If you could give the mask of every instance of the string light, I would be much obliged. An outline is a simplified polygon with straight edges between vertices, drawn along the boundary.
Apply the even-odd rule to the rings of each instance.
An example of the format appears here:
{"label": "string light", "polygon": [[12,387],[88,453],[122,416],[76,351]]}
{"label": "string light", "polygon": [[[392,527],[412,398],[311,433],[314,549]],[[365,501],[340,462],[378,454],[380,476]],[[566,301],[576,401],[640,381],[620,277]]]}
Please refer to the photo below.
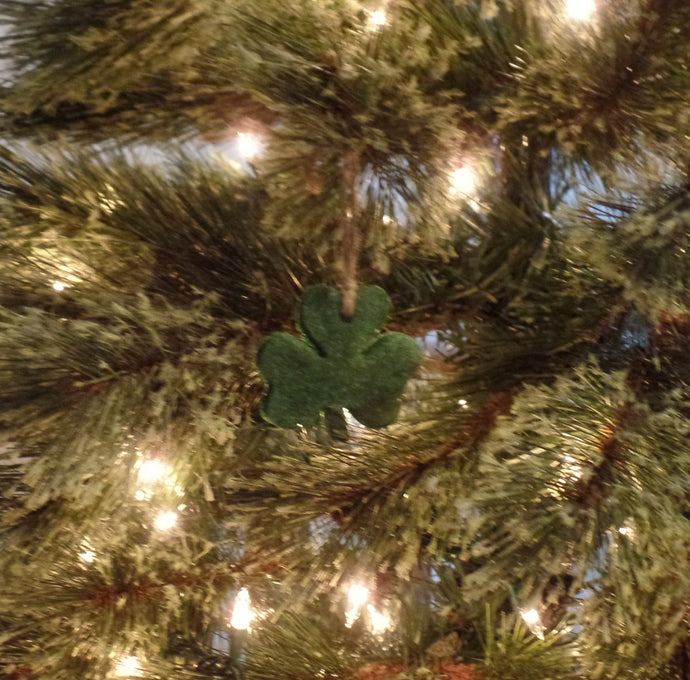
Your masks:
{"label": "string light", "polygon": [[240,155],[247,160],[250,160],[256,156],[257,156],[261,149],[261,143],[257,135],[250,133],[237,133],[237,147]]}
{"label": "string light", "polygon": [[533,608],[520,613],[523,620],[527,625],[532,633],[534,635],[540,639],[544,639],[544,628],[541,622],[540,613],[535,609]]}
{"label": "string light", "polygon": [[91,550],[87,549],[80,553],[79,556],[81,560],[87,563],[92,563],[95,559],[95,552]]}
{"label": "string light", "polygon": [[55,292],[63,292],[68,288],[81,283],[92,275],[92,270],[81,261],[78,257],[74,257],[71,253],[63,251],[53,247],[39,247],[33,248],[29,257],[29,261],[45,273],[48,278],[46,282]]}
{"label": "string light", "polygon": [[362,584],[354,583],[349,587],[347,597],[347,602],[345,614],[346,618],[346,627],[350,628],[357,619],[358,619],[362,609],[367,602],[369,595],[369,589]]}
{"label": "string light", "polygon": [[529,609],[531,610],[523,611],[521,615],[524,621],[530,626],[537,625],[540,621],[540,617],[538,611],[535,609]]}
{"label": "string light", "polygon": [[378,611],[373,605],[369,604],[367,608],[368,619],[372,633],[376,635],[381,635],[391,628],[391,618],[387,613]]}
{"label": "string light", "polygon": [[380,28],[387,23],[387,16],[385,10],[379,9],[369,13],[369,26],[370,30],[376,30]]}
{"label": "string light", "polygon": [[595,0],[566,0],[566,13],[569,18],[580,21],[586,21],[592,18],[596,11],[596,4]]}
{"label": "string light", "polygon": [[142,677],[143,675],[142,669],[139,660],[137,656],[130,655],[119,658],[115,665],[114,672],[115,677],[127,678],[128,677]]}
{"label": "string light", "polygon": [[451,174],[450,178],[451,186],[451,190],[453,194],[463,196],[471,196],[476,192],[477,184],[477,177],[475,172],[472,167],[465,165],[454,170]]}
{"label": "string light", "polygon": [[173,493],[181,497],[184,493],[183,487],[176,483],[171,466],[166,462],[159,459],[149,459],[140,464],[137,481],[141,487],[135,491],[135,498],[140,501],[146,500],[150,500],[153,496],[154,491],[163,491]]}
{"label": "string light", "polygon": [[152,459],[144,462],[140,467],[138,475],[139,482],[147,486],[152,486],[160,482],[171,474],[170,466],[166,463],[157,459]]}
{"label": "string light", "polygon": [[234,604],[230,624],[230,626],[236,630],[248,630],[254,617],[251,607],[251,602],[249,593],[247,589],[243,587],[237,594]]}
{"label": "string light", "polygon": [[636,531],[634,521],[631,519],[627,519],[623,526],[618,529],[618,533],[629,538],[630,539],[634,539],[636,535]]}
{"label": "string light", "polygon": [[175,527],[177,523],[178,517],[177,513],[173,511],[160,511],[157,515],[154,521],[154,527],[160,531],[168,531]]}
{"label": "string light", "polygon": [[393,218],[388,215],[384,214],[386,215],[383,215],[382,221],[384,225],[389,225],[393,223]]}

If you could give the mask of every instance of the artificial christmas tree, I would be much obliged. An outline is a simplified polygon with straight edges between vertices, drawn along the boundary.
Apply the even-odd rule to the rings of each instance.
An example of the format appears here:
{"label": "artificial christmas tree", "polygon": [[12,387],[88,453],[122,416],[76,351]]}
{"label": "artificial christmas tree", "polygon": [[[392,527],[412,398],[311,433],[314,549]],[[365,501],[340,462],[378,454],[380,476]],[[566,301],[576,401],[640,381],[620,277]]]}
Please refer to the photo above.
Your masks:
{"label": "artificial christmas tree", "polygon": [[2,92],[0,324],[0,676],[49,680],[127,678],[368,679],[689,678],[690,392],[689,331],[690,4],[683,0],[0,0],[6,79]]}

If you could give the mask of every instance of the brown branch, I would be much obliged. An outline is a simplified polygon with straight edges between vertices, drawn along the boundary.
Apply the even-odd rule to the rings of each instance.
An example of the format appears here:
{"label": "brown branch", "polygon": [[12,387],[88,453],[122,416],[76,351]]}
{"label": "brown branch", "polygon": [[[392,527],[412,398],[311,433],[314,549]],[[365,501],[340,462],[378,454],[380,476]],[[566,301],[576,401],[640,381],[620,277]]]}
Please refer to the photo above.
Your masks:
{"label": "brown branch", "polygon": [[411,488],[429,468],[466,452],[472,447],[481,442],[493,429],[499,416],[507,414],[511,408],[513,397],[511,392],[507,391],[497,394],[486,402],[477,412],[471,423],[462,428],[453,439],[423,458],[408,458],[388,479],[373,482],[366,488],[353,489],[352,493],[333,499],[336,508],[330,516],[344,528],[350,527],[357,508],[367,508],[374,501],[379,499],[403,485]]}
{"label": "brown branch", "polygon": [[116,585],[102,584],[86,593],[84,599],[100,609],[114,607],[123,597],[133,603],[141,603],[159,601],[163,589],[168,586],[192,590],[209,585],[215,588],[228,588],[237,584],[237,576],[249,574],[266,574],[275,576],[284,568],[263,550],[249,553],[236,563],[228,565],[225,569],[217,570],[215,564],[201,565],[197,574],[182,572],[172,573],[168,577],[157,580],[139,580],[128,583],[121,583]]}

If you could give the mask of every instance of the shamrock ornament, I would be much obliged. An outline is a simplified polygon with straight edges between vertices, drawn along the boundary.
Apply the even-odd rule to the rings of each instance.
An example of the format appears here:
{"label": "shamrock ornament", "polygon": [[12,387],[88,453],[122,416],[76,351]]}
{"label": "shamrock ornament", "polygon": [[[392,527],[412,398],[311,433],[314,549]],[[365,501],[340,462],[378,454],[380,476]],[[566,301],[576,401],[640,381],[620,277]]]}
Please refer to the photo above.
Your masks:
{"label": "shamrock ornament", "polygon": [[422,360],[422,351],[415,340],[401,333],[378,331],[392,308],[390,299],[384,290],[374,285],[359,288],[354,315],[350,320],[341,317],[341,292],[326,285],[317,285],[305,289],[301,300],[300,325],[305,337],[299,338],[283,332],[274,333],[265,340],[259,351],[257,365],[270,386],[263,410],[265,419],[283,428],[310,427],[317,425],[324,410],[347,408],[357,420],[367,427],[382,428],[394,422],[398,414],[402,391]]}

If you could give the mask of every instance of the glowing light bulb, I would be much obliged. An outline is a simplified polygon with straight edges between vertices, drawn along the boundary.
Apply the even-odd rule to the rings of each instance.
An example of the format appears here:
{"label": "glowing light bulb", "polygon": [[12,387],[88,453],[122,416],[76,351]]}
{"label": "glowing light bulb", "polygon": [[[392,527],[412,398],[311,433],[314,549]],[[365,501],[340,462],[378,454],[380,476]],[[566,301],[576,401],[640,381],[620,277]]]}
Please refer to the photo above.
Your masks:
{"label": "glowing light bulb", "polygon": [[461,196],[471,196],[476,192],[477,182],[477,176],[473,169],[469,166],[462,166],[454,170],[450,175],[451,189],[452,193]]}
{"label": "glowing light bulb", "polygon": [[381,27],[386,24],[387,20],[386,12],[382,9],[378,9],[370,13],[369,18],[369,26],[371,30],[375,30]]}
{"label": "glowing light bulb", "polygon": [[523,619],[528,626],[534,626],[540,623],[540,615],[536,609],[531,609],[521,613]]}
{"label": "glowing light bulb", "polygon": [[65,290],[66,286],[65,282],[59,281],[55,281],[52,285],[53,290],[57,292],[62,292]]}
{"label": "glowing light bulb", "polygon": [[382,221],[384,225],[389,225],[394,222],[393,221],[392,217],[391,217],[388,215],[383,215]]}
{"label": "glowing light bulb", "polygon": [[530,609],[521,613],[521,617],[525,622],[533,635],[540,639],[544,639],[545,628],[542,624],[539,612],[535,609]]}
{"label": "glowing light bulb", "polygon": [[250,133],[238,133],[237,147],[241,156],[248,160],[250,160],[256,156],[261,150],[261,144],[257,135]]}
{"label": "glowing light bulb", "polygon": [[595,0],[566,0],[566,13],[569,18],[580,21],[586,21],[591,19],[594,15],[596,11],[596,4]]}
{"label": "glowing light bulb", "polygon": [[169,476],[170,472],[170,466],[166,463],[160,460],[152,459],[144,462],[139,469],[138,478],[141,483],[147,486],[152,486]]}
{"label": "glowing light bulb", "polygon": [[115,677],[120,677],[124,678],[131,677],[142,677],[143,675],[142,669],[138,657],[129,655],[119,658],[115,665],[114,672]]}
{"label": "glowing light bulb", "polygon": [[364,585],[355,583],[351,585],[348,591],[346,609],[345,613],[346,617],[346,627],[350,628],[360,615],[361,610],[367,602],[369,595],[369,589]]}
{"label": "glowing light bulb", "polygon": [[87,549],[80,553],[79,556],[81,560],[87,563],[92,563],[95,559],[95,552]]}
{"label": "glowing light bulb", "polygon": [[378,611],[372,604],[367,605],[367,610],[370,627],[373,634],[378,635],[382,634],[391,628],[391,618],[387,613]]}
{"label": "glowing light bulb", "polygon": [[635,525],[632,519],[628,519],[623,526],[618,529],[618,533],[631,539],[635,538],[636,534]]}
{"label": "glowing light bulb", "polygon": [[160,511],[154,521],[154,527],[160,531],[168,531],[175,527],[177,523],[178,517],[177,513],[173,511]]}
{"label": "glowing light bulb", "polygon": [[230,624],[231,627],[237,630],[246,630],[250,628],[250,624],[254,617],[251,607],[251,603],[250,596],[247,589],[243,587],[237,594],[234,604]]}
{"label": "glowing light bulb", "polygon": [[458,403],[462,408],[466,409],[468,408],[468,404],[467,400],[463,399],[459,399],[458,402]]}

